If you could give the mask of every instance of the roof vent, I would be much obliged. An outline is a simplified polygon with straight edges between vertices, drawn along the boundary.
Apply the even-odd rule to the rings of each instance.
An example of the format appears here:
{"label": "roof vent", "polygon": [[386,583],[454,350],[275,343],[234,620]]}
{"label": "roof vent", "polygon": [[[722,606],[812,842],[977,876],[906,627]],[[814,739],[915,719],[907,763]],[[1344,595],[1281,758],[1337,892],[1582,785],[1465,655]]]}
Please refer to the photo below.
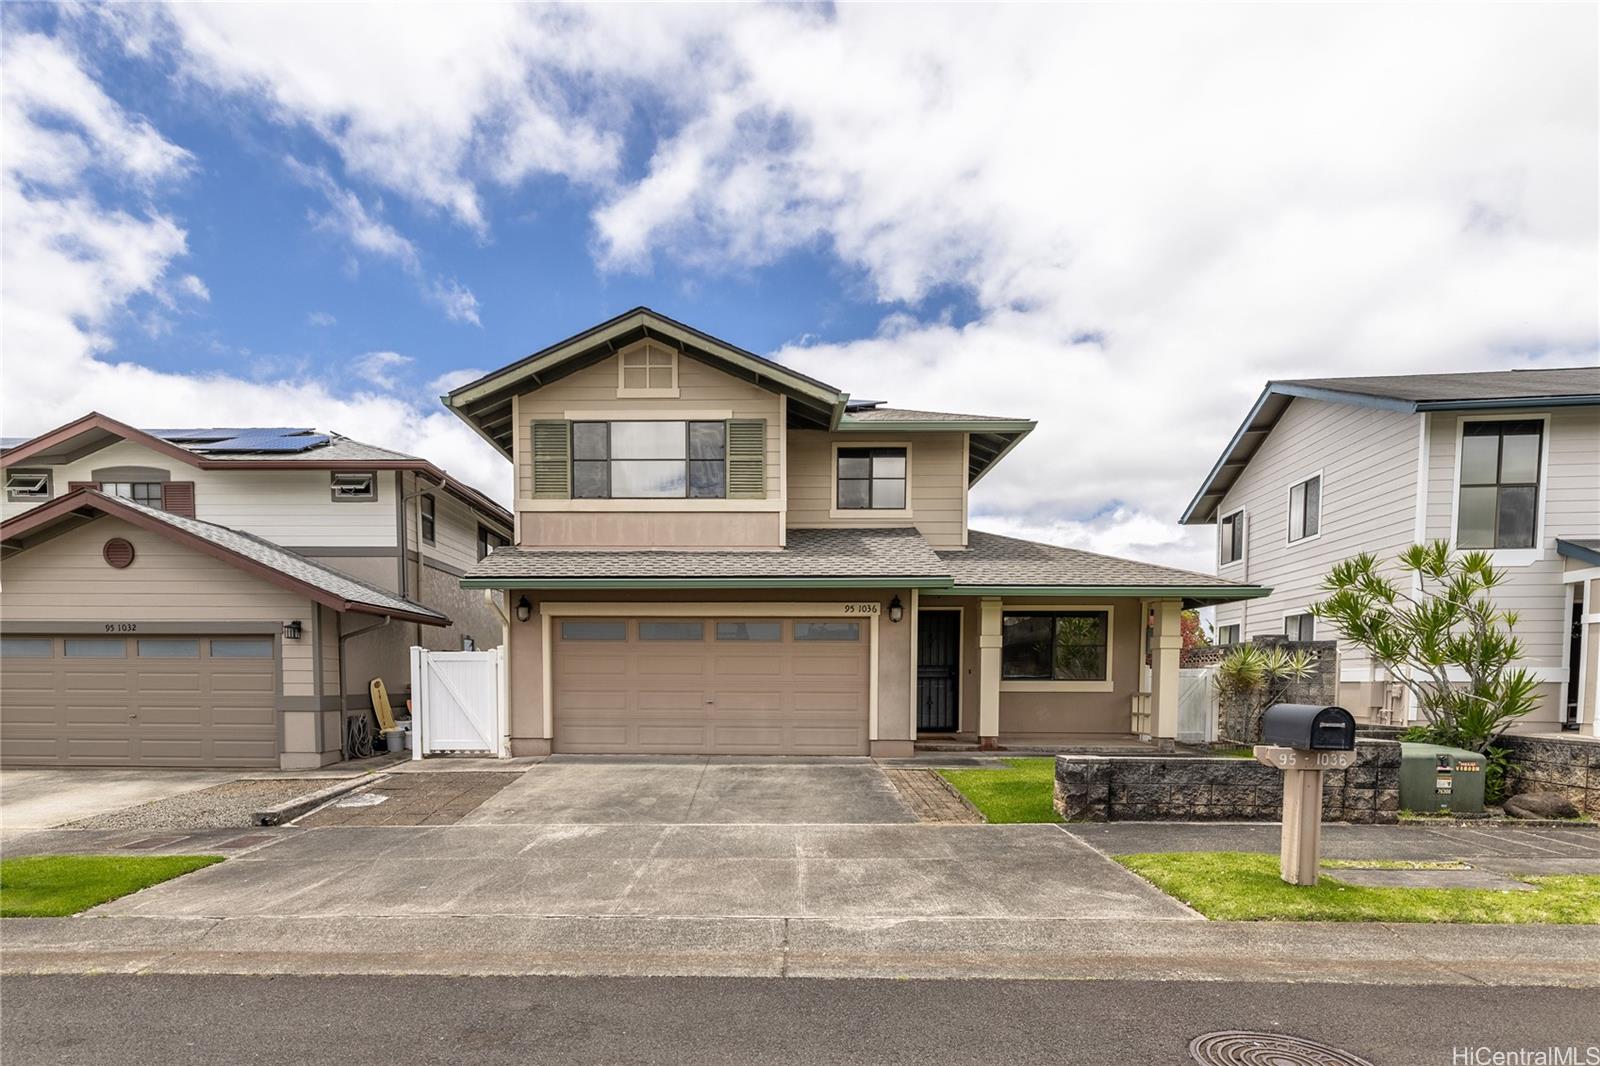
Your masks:
{"label": "roof vent", "polygon": [[135,553],[134,547],[127,539],[116,537],[106,541],[103,547],[103,557],[105,562],[113,568],[122,569],[127,568],[134,561]]}

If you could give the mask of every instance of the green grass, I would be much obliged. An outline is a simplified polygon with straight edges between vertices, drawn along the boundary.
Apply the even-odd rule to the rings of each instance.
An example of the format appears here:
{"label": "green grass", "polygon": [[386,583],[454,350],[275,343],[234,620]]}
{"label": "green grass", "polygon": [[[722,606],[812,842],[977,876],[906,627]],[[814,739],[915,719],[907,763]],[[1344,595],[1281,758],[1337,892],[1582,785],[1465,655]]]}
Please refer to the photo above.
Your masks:
{"label": "green grass", "polygon": [[991,824],[1062,822],[1053,808],[1055,759],[1047,757],[1006,759],[1004,767],[966,770],[940,770],[940,774],[975,806]]}
{"label": "green grass", "polygon": [[1466,863],[1456,860],[1391,860],[1373,859],[1347,860],[1327,859],[1319,862],[1322,869],[1411,870],[1463,870],[1472,868]]}
{"label": "green grass", "polygon": [[224,860],[219,856],[111,856],[59,855],[0,859],[0,917],[55,917],[69,915]]}
{"label": "green grass", "polygon": [[1600,875],[1528,876],[1519,879],[1538,887],[1535,892],[1448,888],[1379,888],[1349,885],[1325,875],[1316,886],[1290,886],[1279,879],[1277,855],[1218,852],[1119,855],[1115,860],[1212,920],[1302,921],[1359,921],[1517,924],[1600,924]]}

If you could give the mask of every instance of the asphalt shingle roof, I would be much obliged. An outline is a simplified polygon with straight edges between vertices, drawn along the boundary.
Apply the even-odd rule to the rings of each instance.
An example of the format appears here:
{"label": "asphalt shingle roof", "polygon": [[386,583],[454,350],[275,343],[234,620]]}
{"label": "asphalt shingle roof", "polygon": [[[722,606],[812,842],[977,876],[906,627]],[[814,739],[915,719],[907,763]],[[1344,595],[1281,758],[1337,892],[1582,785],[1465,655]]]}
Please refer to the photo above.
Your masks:
{"label": "asphalt shingle roof", "polygon": [[1028,419],[991,415],[979,415],[884,407],[848,411],[846,418],[853,422],[937,422],[941,421],[958,422],[1009,422],[1028,421]]}
{"label": "asphalt shingle roof", "polygon": [[1228,589],[1246,587],[1212,575],[1092,553],[1086,551],[971,530],[966,551],[946,550],[937,553],[954,578],[955,585],[986,587],[1012,586],[1035,587],[1039,586],[1084,587],[1136,586]]}
{"label": "asphalt shingle roof", "polygon": [[1453,373],[1298,379],[1281,383],[1419,403],[1470,400],[1509,400],[1551,397],[1600,395],[1600,366],[1587,367]]}
{"label": "asphalt shingle roof", "polygon": [[419,457],[334,435],[328,443],[297,452],[272,451],[215,453],[206,450],[205,445],[178,445],[214,461],[274,460],[323,463],[338,461],[399,461],[424,462]]}
{"label": "asphalt shingle roof", "polygon": [[407,599],[393,594],[334,570],[256,536],[226,527],[139,504],[127,499],[116,498],[116,502],[190,534],[207,540],[221,547],[344,600],[375,608],[435,617],[443,624],[450,622],[446,616]]}
{"label": "asphalt shingle roof", "polygon": [[784,549],[704,551],[636,550],[597,551],[554,549],[535,550],[497,549],[466,574],[467,578],[507,578],[537,580],[612,578],[620,579],[813,578],[909,578],[944,577],[949,571],[916,529],[893,529],[790,529]]}

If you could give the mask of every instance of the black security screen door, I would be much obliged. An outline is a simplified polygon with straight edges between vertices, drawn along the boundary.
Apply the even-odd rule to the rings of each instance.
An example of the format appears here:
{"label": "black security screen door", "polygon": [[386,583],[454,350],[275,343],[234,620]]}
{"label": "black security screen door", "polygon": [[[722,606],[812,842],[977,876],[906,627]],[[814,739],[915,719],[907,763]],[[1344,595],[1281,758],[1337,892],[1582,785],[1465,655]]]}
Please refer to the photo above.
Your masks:
{"label": "black security screen door", "polygon": [[936,611],[919,611],[918,620],[918,669],[917,700],[919,732],[953,732],[959,728],[959,653],[960,613],[956,611]]}

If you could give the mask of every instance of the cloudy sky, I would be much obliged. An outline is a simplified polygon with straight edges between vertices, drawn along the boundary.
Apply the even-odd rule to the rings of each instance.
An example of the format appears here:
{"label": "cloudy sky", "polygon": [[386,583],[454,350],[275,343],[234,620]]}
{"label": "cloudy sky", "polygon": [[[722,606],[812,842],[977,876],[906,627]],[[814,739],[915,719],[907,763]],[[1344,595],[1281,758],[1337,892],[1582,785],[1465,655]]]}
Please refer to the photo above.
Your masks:
{"label": "cloudy sky", "polygon": [[1598,357],[1597,6],[1588,4],[671,7],[252,5],[65,7],[8,3],[3,17],[3,434],[27,436],[95,409],[138,424],[312,424],[425,455],[504,499],[508,469],[434,400],[441,390],[641,303],[862,395],[904,405],[1038,418],[1041,427],[974,495],[976,526],[1208,569],[1212,536],[1174,521],[1267,378],[1590,363]]}

